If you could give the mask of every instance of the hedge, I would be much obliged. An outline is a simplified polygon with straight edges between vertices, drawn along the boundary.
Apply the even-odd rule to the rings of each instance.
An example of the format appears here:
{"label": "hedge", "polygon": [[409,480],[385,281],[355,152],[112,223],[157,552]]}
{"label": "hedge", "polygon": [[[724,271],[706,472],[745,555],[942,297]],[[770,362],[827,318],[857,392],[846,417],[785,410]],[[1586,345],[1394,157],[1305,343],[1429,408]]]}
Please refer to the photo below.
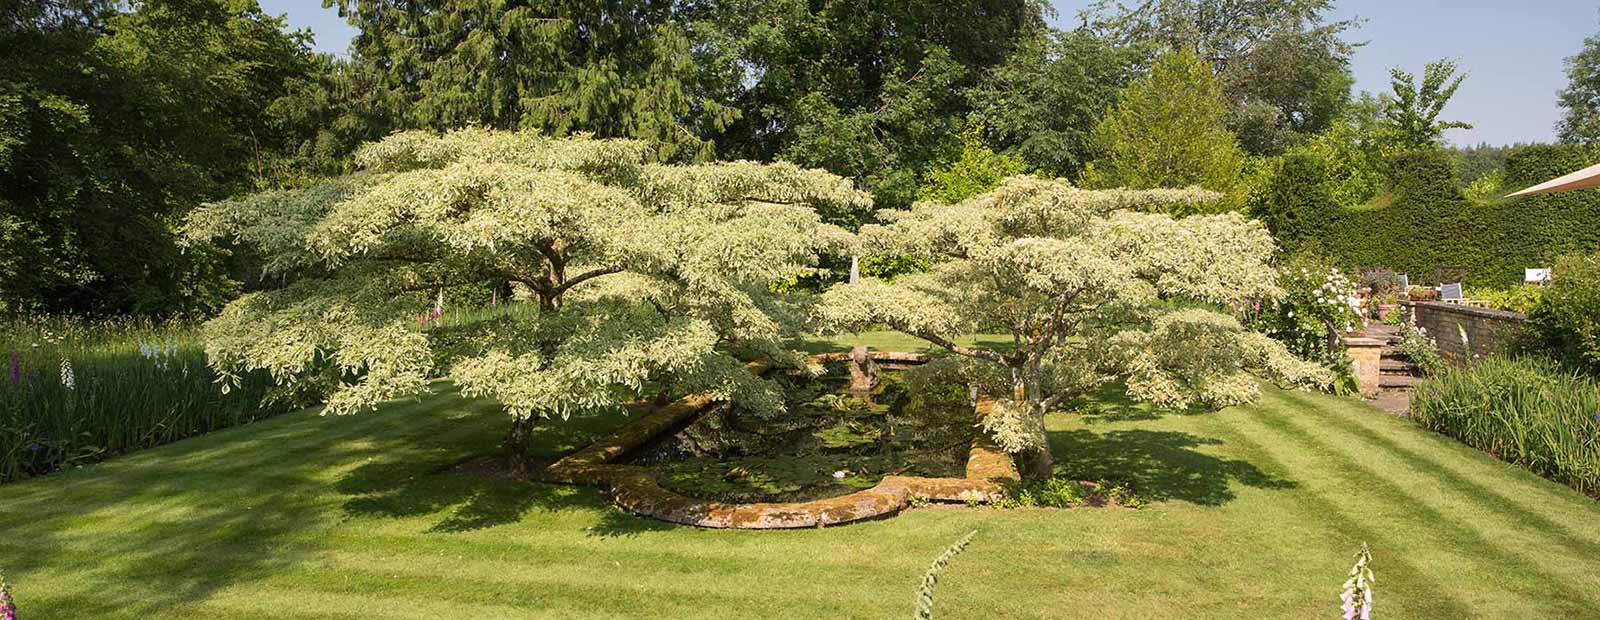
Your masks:
{"label": "hedge", "polygon": [[[1592,251],[1600,245],[1600,191],[1583,191],[1554,195],[1475,202],[1464,197],[1449,156],[1442,151],[1406,153],[1391,159],[1389,190],[1370,204],[1353,209],[1336,204],[1326,189],[1327,176],[1317,156],[1304,153],[1288,155],[1279,164],[1270,189],[1258,195],[1252,211],[1266,222],[1286,249],[1315,248],[1350,270],[1381,266],[1411,275],[1415,282],[1429,281],[1439,266],[1466,266],[1466,282],[1475,286],[1506,287],[1522,282],[1525,268],[1551,266],[1557,257],[1568,253]],[[1583,147],[1568,145],[1535,145],[1518,148],[1507,160],[1506,187],[1517,190],[1581,168],[1592,162],[1592,154]]]}

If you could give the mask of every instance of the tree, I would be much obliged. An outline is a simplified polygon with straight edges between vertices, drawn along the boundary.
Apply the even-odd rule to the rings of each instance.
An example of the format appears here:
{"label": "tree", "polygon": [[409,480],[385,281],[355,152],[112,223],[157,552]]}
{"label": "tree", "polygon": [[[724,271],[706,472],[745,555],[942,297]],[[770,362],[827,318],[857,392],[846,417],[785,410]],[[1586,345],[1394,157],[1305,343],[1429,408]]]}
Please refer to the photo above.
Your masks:
{"label": "tree", "polygon": [[[1216,81],[1209,70],[1193,52],[1167,53],[1157,59],[1149,75],[1131,84],[1114,110],[1094,128],[1093,138],[1102,155],[1085,175],[1085,185],[1102,188],[1121,187],[1140,189],[1198,186],[1226,194],[1239,190],[1245,157],[1226,126],[1227,111]],[[1179,207],[1192,208],[1191,203],[1179,203]]]}
{"label": "tree", "polygon": [[1242,137],[1245,147],[1253,154],[1273,154],[1327,128],[1348,100],[1353,77],[1348,66],[1357,45],[1343,39],[1344,35],[1361,24],[1357,19],[1329,21],[1328,15],[1333,9],[1333,0],[1143,0],[1130,6],[1110,0],[1100,0],[1080,14],[1087,27],[1117,43],[1193,52],[1213,69],[1228,100],[1231,128]]}
{"label": "tree", "polygon": [[[984,424],[1007,451],[1026,454],[1026,471],[1033,477],[1050,476],[1053,460],[1044,430],[1044,415],[1058,403],[1112,378],[1126,379],[1129,396],[1168,407],[1183,407],[1195,402],[1223,405],[1247,401],[1258,392],[1253,371],[1299,385],[1324,385],[1330,380],[1327,370],[1292,357],[1276,340],[1245,331],[1235,319],[1200,306],[1281,296],[1270,262],[1275,248],[1265,228],[1234,213],[1175,219],[1160,212],[1185,210],[1173,205],[1213,201],[1217,196],[1200,190],[1090,191],[1032,177],[1014,177],[997,189],[955,205],[922,201],[906,212],[879,214],[891,223],[862,228],[860,246],[879,252],[915,254],[935,262],[927,273],[834,286],[825,292],[817,312],[823,328],[845,331],[883,324],[972,360],[975,376],[999,377],[1012,394]],[[993,328],[1012,334],[1010,347],[962,346],[955,337]]]}
{"label": "tree", "polygon": [[983,126],[985,140],[1006,155],[1019,158],[1034,172],[1062,178],[1077,178],[1093,156],[1091,131],[1117,101],[1122,90],[1133,80],[1136,68],[1145,62],[1144,54],[1135,48],[1114,46],[1084,30],[1064,32],[1048,30],[1024,41],[1006,61],[985,73],[980,84],[966,92],[972,108],[969,120]]}
{"label": "tree", "polygon": [[1361,205],[1375,197],[1387,182],[1390,171],[1389,159],[1404,150],[1395,140],[1393,131],[1384,123],[1382,111],[1388,104],[1388,96],[1376,96],[1363,92],[1327,130],[1292,150],[1287,154],[1310,153],[1325,162],[1329,194],[1336,203],[1345,206]]}
{"label": "tree", "polygon": [[735,97],[743,114],[718,141],[720,149],[732,156],[763,160],[782,159],[821,168],[853,179],[873,194],[879,206],[902,207],[914,202],[920,178],[952,149],[969,109],[963,93],[978,82],[983,72],[1002,63],[1022,39],[1044,28],[1042,4],[1033,0],[891,0],[867,3],[838,0],[744,0],[718,4],[723,36],[717,46],[738,57]]}
{"label": "tree", "polygon": [[709,137],[739,115],[715,95],[721,65],[700,63],[693,48],[701,15],[695,3],[642,0],[527,3],[481,2],[420,3],[409,0],[329,0],[360,32],[351,46],[358,73],[374,76],[372,92],[355,93],[359,101],[382,112],[368,121],[389,124],[377,133],[398,129],[447,129],[465,126],[538,130],[557,136],[580,130],[604,137],[631,137],[650,141],[659,159],[708,159],[715,154]]}
{"label": "tree", "polygon": [[[226,378],[250,369],[266,369],[285,385],[323,392],[329,413],[348,413],[428,390],[431,377],[449,377],[469,396],[494,397],[512,418],[506,452],[519,467],[534,419],[611,411],[656,385],[683,391],[712,391],[763,412],[781,401],[775,389],[743,368],[736,351],[767,355],[781,364],[799,360],[778,344],[792,322],[774,286],[810,272],[818,252],[837,245],[845,233],[821,222],[822,214],[868,208],[869,198],[836,176],[791,165],[742,162],[675,165],[650,164],[650,146],[641,141],[545,138],[535,134],[463,130],[437,135],[407,131],[362,148],[355,156],[361,171],[296,189],[270,191],[208,205],[190,216],[184,232],[194,243],[217,238],[256,247],[266,258],[266,269],[294,280],[283,289],[246,294],[205,326],[208,358]],[[443,300],[476,290],[500,289],[508,284],[530,301],[528,312],[484,310],[485,319],[436,326]]]}
{"label": "tree", "polygon": [[283,93],[285,80],[311,70],[305,36],[285,32],[282,22],[263,13],[253,0],[148,0],[129,3],[78,2],[8,3],[0,30],[0,140],[0,300],[0,311],[19,311],[170,314],[213,311],[232,291],[226,255],[218,252],[179,252],[172,229],[176,219],[200,202],[239,191],[274,164],[282,137],[271,127],[266,108]]}
{"label": "tree", "polygon": [[960,201],[995,188],[1005,179],[1023,172],[1025,164],[1017,158],[995,153],[981,141],[982,126],[974,126],[962,134],[960,157],[947,165],[931,171],[926,176],[926,181],[918,192],[921,199],[952,203]]}
{"label": "tree", "polygon": [[1565,60],[1568,85],[1558,93],[1558,102],[1563,111],[1563,116],[1556,125],[1558,137],[1564,143],[1589,143],[1600,139],[1600,34],[1585,38],[1581,51]]}
{"label": "tree", "polygon": [[1426,64],[1421,84],[1418,83],[1415,76],[1398,67],[1390,69],[1391,85],[1395,97],[1383,108],[1383,121],[1398,146],[1407,150],[1419,150],[1435,148],[1443,144],[1445,131],[1449,129],[1472,129],[1472,124],[1456,121],[1439,121],[1438,117],[1466,78],[1466,74],[1456,75],[1458,68],[1455,62],[1450,60],[1440,60]]}

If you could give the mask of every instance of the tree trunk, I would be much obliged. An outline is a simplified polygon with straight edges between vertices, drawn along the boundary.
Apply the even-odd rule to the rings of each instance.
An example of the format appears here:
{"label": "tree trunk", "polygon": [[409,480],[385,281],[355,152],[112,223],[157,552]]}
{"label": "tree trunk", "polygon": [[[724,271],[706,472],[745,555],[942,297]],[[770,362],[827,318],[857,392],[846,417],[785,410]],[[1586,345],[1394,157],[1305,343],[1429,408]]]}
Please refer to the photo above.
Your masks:
{"label": "tree trunk", "polygon": [[1035,480],[1048,478],[1053,475],[1054,460],[1045,425],[1045,413],[1042,404],[1043,398],[1037,381],[1037,366],[1027,368],[1013,368],[1013,402],[1027,408],[1029,418],[1038,448],[1026,452],[1020,456],[1021,473],[1025,478]]}
{"label": "tree trunk", "polygon": [[502,448],[503,455],[507,466],[510,470],[518,474],[525,475],[531,472],[532,464],[527,449],[534,421],[532,416],[514,418]]}

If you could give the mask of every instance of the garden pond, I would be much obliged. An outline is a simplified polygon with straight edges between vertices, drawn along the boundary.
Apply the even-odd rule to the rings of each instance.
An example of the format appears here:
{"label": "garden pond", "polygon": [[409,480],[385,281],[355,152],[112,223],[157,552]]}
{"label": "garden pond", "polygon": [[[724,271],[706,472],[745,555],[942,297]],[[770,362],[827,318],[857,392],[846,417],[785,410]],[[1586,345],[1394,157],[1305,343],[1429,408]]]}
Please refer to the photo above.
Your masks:
{"label": "garden pond", "polygon": [[822,376],[777,375],[786,399],[786,411],[779,415],[759,415],[727,403],[712,406],[681,427],[636,449],[627,462],[652,468],[660,486],[686,496],[731,503],[807,501],[843,495],[874,486],[886,475],[962,478],[975,428],[975,413],[964,386],[944,385],[908,390],[904,372],[881,372],[878,386],[869,394],[850,394],[848,362],[825,362]]}

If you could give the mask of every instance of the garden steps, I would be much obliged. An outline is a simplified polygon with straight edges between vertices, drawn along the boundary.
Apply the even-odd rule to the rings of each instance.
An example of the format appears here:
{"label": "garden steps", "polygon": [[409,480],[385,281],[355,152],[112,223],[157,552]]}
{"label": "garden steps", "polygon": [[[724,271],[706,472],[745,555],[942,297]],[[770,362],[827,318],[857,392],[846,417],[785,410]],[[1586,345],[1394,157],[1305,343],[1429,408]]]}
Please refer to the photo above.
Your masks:
{"label": "garden steps", "polygon": [[1386,325],[1370,325],[1365,331],[1365,336],[1384,343],[1380,350],[1379,371],[1379,393],[1374,401],[1378,406],[1395,414],[1403,416],[1407,414],[1412,391],[1416,385],[1422,380],[1420,367],[1403,351],[1397,346],[1402,339],[1402,327]]}
{"label": "garden steps", "polygon": [[1383,374],[1400,375],[1416,375],[1419,371],[1418,366],[1414,363],[1402,360],[1395,357],[1385,356],[1380,362],[1380,370]]}
{"label": "garden steps", "polygon": [[1381,376],[1380,387],[1384,389],[1402,389],[1409,390],[1422,381],[1421,377],[1409,375],[1394,375],[1390,374]]}

